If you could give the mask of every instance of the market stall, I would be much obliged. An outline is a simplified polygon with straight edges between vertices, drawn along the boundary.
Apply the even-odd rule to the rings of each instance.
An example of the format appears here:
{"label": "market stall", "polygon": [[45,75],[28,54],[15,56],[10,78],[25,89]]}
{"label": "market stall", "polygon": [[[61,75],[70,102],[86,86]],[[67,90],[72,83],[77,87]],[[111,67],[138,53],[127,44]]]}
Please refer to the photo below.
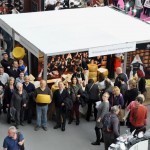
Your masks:
{"label": "market stall", "polygon": [[[10,34],[14,39],[18,36],[19,37],[18,41],[30,52],[37,57],[39,57],[39,52],[43,53],[44,57],[44,78],[47,79],[47,57],[53,55],[70,53],[80,51],[84,51],[88,49],[90,57],[101,55],[105,55],[123,52],[134,51],[137,43],[142,43],[150,41],[150,26],[147,24],[137,19],[121,13],[114,10],[108,7],[103,7],[99,8],[90,8],[76,9],[55,11],[47,12],[43,12],[27,13],[15,15],[8,15],[0,16],[0,26]],[[126,62],[124,66],[126,68]]]}

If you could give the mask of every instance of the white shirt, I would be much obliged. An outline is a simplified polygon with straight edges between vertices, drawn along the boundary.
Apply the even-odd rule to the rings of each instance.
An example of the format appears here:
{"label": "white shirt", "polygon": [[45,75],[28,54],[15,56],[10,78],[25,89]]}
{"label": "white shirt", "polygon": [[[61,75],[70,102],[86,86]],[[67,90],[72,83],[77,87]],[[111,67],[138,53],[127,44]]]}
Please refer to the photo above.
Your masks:
{"label": "white shirt", "polygon": [[45,6],[47,6],[49,4],[53,5],[56,4],[57,1],[55,0],[46,0],[45,2]]}
{"label": "white shirt", "polygon": [[0,81],[3,82],[1,83],[5,85],[8,81],[9,77],[10,76],[6,73],[3,73],[3,75],[0,75]]}

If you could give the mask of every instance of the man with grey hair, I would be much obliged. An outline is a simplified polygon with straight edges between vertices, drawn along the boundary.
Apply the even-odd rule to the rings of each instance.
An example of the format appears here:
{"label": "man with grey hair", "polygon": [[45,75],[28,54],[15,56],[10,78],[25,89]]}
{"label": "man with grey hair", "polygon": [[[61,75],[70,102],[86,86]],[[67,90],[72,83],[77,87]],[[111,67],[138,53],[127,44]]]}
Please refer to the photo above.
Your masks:
{"label": "man with grey hair", "polygon": [[24,141],[25,141],[23,136],[19,131],[18,133],[16,127],[12,126],[10,127],[9,127],[8,131],[8,135],[9,136],[5,137],[3,144],[3,150],[21,150],[21,148],[19,147],[24,146]]}
{"label": "man with grey hair", "polygon": [[119,112],[119,107],[117,106],[113,106],[111,109],[110,113],[108,113],[104,116],[102,120],[103,126],[103,134],[104,140],[105,150],[108,150],[109,146],[113,143],[114,143],[117,137],[119,137],[120,133],[119,134],[120,129],[119,120],[117,116]]}

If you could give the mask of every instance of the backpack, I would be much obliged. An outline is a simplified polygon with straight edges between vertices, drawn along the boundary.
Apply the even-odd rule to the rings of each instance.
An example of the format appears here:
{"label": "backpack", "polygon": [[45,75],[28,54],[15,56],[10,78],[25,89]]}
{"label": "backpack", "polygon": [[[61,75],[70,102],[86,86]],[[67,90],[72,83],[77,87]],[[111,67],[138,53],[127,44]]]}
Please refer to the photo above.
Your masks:
{"label": "backpack", "polygon": [[[20,150],[25,150],[24,143],[23,145],[19,145]],[[20,142],[20,134],[22,133],[18,132],[17,131],[18,142]]]}
{"label": "backpack", "polygon": [[109,132],[113,131],[112,130],[111,119],[111,113],[109,113],[105,115],[102,120],[103,126],[104,131]]}

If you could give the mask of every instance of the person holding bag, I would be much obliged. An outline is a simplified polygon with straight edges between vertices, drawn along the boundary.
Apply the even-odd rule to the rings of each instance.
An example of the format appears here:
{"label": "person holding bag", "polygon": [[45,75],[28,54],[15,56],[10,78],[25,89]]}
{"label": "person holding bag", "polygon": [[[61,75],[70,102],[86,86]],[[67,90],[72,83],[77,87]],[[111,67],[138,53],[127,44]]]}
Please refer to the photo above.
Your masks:
{"label": "person holding bag", "polygon": [[74,112],[75,113],[76,119],[76,125],[79,125],[80,121],[79,120],[79,100],[80,96],[82,93],[82,88],[78,83],[78,79],[75,77],[73,77],[71,82],[70,91],[70,95],[73,102],[73,106],[70,112],[69,116],[69,120],[68,124],[71,124],[73,120],[74,116]]}
{"label": "person holding bag", "polygon": [[97,109],[98,109],[97,119],[96,122],[95,129],[96,137],[96,141],[90,144],[95,145],[100,145],[100,142],[103,141],[102,126],[103,128],[102,120],[105,114],[107,114],[109,111],[109,100],[108,102],[109,96],[110,96],[108,92],[105,92],[102,96],[102,101],[100,105],[99,105]]}
{"label": "person holding bag", "polygon": [[3,150],[23,150],[25,149],[24,144],[25,140],[23,134],[19,132],[17,132],[17,130],[14,126],[10,126],[12,127],[9,127],[8,132],[8,136],[4,139],[3,146]]}
{"label": "person holding bag", "polygon": [[97,84],[95,84],[93,79],[89,79],[88,84],[86,86],[85,90],[88,94],[89,95],[88,106],[87,114],[86,119],[88,121],[90,121],[90,118],[92,110],[92,105],[94,108],[94,115],[96,121],[97,115],[97,110],[95,106],[96,106],[96,102],[99,100],[98,94],[99,96],[99,89]]}

